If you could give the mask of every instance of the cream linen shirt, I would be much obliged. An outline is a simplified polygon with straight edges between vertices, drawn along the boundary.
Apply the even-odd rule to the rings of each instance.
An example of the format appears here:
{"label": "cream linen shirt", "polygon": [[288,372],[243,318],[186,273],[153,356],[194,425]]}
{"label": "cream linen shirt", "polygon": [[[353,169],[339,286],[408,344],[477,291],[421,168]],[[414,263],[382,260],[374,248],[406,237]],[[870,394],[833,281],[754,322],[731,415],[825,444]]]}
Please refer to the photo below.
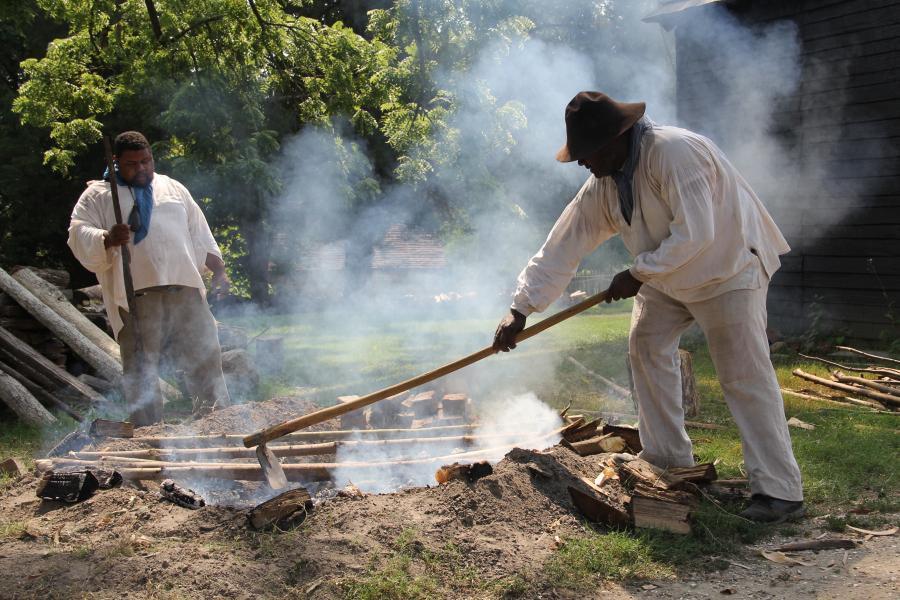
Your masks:
{"label": "cream linen shirt", "polygon": [[724,154],[708,138],[677,127],[653,125],[642,138],[640,158],[633,179],[635,204],[630,226],[621,214],[616,186],[611,177],[595,178],[592,174],[555,224],[543,246],[520,274],[512,308],[524,314],[543,311],[562,294],[583,258],[618,232],[635,262],[629,271],[639,280],[683,303],[702,301],[735,289],[756,289],[780,267],[779,255],[789,252],[789,246],[762,203]]}
{"label": "cream linen shirt", "polygon": [[[213,254],[221,258],[221,253],[201,209],[182,184],[164,175],[155,174],[153,181],[153,207],[148,234],[138,245],[129,244],[131,255],[131,273],[135,290],[164,285],[178,285],[197,288],[205,295],[205,285],[202,278],[207,254]],[[91,181],[79,199],[72,213],[67,244],[84,267],[95,273],[101,286],[106,311],[112,327],[117,337],[123,325],[118,308],[128,310],[122,271],[121,249],[117,247],[106,249],[103,242],[104,233],[116,223],[108,181]],[[135,201],[129,187],[119,185],[118,192],[123,217],[126,221]]]}

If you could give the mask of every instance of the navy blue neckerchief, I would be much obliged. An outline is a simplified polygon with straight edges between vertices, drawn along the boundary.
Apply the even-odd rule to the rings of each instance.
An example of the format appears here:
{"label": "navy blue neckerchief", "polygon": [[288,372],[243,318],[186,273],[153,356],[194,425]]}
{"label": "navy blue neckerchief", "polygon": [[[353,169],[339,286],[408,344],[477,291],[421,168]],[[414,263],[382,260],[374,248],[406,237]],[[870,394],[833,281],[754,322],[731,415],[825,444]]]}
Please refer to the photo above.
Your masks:
{"label": "navy blue neckerchief", "polygon": [[620,170],[615,172],[611,175],[617,188],[621,212],[626,221],[630,225],[634,207],[633,186],[633,176],[639,160],[641,143],[644,133],[651,127],[652,121],[645,116],[633,125],[630,133],[628,157]]}
{"label": "navy blue neckerchief", "polygon": [[[149,229],[153,206],[153,193],[152,182],[145,186],[133,186],[122,179],[117,168],[116,173],[116,178],[119,185],[128,187],[132,194],[136,211],[132,211],[128,218],[128,223],[134,233],[134,244],[136,245],[145,238],[149,231]],[[104,181],[109,181],[109,173],[108,168],[104,171],[103,178]]]}

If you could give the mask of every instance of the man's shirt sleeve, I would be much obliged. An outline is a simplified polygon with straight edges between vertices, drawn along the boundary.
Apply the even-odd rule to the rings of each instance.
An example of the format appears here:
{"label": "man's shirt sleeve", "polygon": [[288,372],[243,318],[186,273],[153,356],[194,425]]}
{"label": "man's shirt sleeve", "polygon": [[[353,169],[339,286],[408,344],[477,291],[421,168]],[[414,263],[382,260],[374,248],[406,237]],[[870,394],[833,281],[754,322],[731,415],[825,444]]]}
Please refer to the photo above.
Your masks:
{"label": "man's shirt sleeve", "polygon": [[101,273],[111,268],[113,257],[118,255],[119,250],[115,248],[106,249],[104,245],[104,238],[106,231],[103,220],[97,191],[89,187],[81,196],[72,212],[67,243],[74,255],[87,270],[96,273]]}
{"label": "man's shirt sleeve", "polygon": [[607,205],[601,197],[601,182],[591,175],[577,195],[561,214],[542,247],[518,276],[518,283],[511,308],[525,315],[544,310],[561,295],[575,274],[578,266],[583,258],[616,233],[608,214]]}

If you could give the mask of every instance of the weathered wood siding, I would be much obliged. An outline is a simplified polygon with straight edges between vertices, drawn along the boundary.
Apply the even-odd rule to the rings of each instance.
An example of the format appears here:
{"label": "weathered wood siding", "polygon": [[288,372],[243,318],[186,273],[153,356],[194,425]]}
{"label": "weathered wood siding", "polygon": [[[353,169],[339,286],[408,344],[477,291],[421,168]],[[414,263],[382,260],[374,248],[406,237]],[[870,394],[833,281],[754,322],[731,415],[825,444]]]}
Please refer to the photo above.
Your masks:
{"label": "weathered wood siding", "polygon": [[[814,318],[820,331],[871,339],[900,338],[900,0],[759,0],[733,3],[728,9],[743,22],[754,26],[788,18],[797,24],[802,44],[801,82],[795,94],[777,101],[774,128],[800,172],[814,162],[822,168],[806,182],[783,181],[783,198],[764,198],[792,246],[770,288],[769,305],[770,323],[779,330],[794,333],[808,329]],[[740,117],[710,106],[728,74],[715,71],[715,48],[692,42],[691,26],[700,22],[695,11],[723,10],[722,4],[694,8],[680,15],[675,30],[677,58],[677,86],[679,119],[689,128],[701,131],[727,126],[727,119]]]}

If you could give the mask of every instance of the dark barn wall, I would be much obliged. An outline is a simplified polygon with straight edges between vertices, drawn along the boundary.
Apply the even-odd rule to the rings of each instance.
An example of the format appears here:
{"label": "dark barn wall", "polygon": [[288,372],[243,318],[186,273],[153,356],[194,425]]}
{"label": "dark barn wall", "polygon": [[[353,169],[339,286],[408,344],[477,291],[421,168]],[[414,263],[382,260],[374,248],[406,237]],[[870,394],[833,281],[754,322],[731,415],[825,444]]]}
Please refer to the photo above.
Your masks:
{"label": "dark barn wall", "polygon": [[789,160],[798,173],[806,173],[805,181],[789,180],[778,182],[776,197],[763,197],[792,246],[770,288],[769,305],[770,325],[783,332],[800,333],[814,324],[821,333],[846,334],[855,338],[893,340],[900,338],[900,51],[900,0],[814,0],[777,1],[759,0],[706,5],[685,11],[674,20],[677,58],[677,91],[679,119],[687,128],[711,133],[727,131],[727,120],[741,117],[719,107],[711,109],[728,74],[714,71],[716,48],[692,42],[691,26],[701,26],[697,11],[727,10],[750,27],[789,18],[797,25],[802,44],[800,84],[795,94],[780,99],[775,108],[773,129],[788,152]]}

